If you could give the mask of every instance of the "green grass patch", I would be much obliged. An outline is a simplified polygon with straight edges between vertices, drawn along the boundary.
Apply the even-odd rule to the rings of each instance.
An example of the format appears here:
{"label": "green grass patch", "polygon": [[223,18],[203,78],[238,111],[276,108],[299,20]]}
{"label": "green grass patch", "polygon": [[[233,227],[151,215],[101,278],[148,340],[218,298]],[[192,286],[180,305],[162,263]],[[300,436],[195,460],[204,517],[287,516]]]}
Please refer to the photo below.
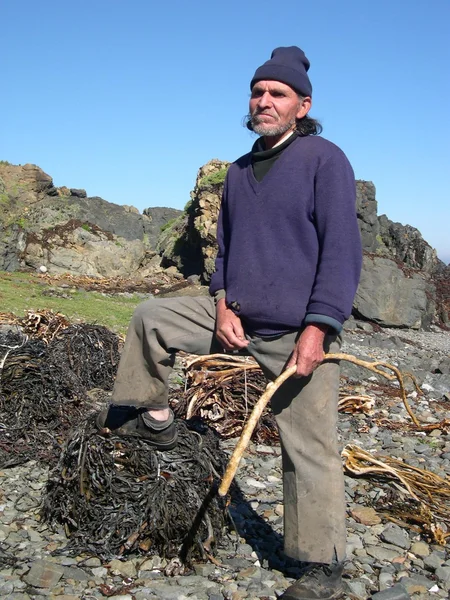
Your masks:
{"label": "green grass patch", "polygon": [[425,437],[421,437],[416,440],[420,443],[429,446],[432,448],[436,449],[442,445],[440,440],[436,438]]}
{"label": "green grass patch", "polygon": [[25,217],[21,216],[16,221],[16,223],[20,228],[25,229],[27,228],[29,224],[29,220]]}
{"label": "green grass patch", "polygon": [[221,168],[221,169],[202,178],[199,182],[198,187],[201,188],[221,184],[224,182],[228,168]]}
{"label": "green grass patch", "polygon": [[173,225],[177,219],[176,217],[171,219],[170,219],[164,224],[160,227],[160,231],[162,232],[164,231]]}
{"label": "green grass patch", "polygon": [[37,275],[25,273],[0,272],[0,302],[1,312],[11,312],[19,317],[23,317],[26,310],[36,310],[50,309],[64,314],[73,322],[83,322],[101,324],[120,334],[125,334],[134,308],[144,300],[135,294],[129,297],[118,295],[104,295],[98,292],[67,288],[62,289],[55,286],[55,293],[65,293],[69,298],[47,295],[53,290],[51,286],[39,279]]}

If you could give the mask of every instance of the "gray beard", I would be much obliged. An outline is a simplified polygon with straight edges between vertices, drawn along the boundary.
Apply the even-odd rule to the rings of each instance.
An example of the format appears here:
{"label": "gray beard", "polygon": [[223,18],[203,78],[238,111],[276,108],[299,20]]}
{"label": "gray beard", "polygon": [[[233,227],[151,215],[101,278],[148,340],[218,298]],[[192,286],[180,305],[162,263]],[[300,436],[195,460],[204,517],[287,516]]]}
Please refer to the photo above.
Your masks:
{"label": "gray beard", "polygon": [[278,136],[283,134],[293,127],[296,123],[296,119],[295,118],[290,122],[284,125],[276,125],[268,126],[264,124],[258,124],[258,115],[254,115],[251,119],[252,130],[258,135],[266,137]]}

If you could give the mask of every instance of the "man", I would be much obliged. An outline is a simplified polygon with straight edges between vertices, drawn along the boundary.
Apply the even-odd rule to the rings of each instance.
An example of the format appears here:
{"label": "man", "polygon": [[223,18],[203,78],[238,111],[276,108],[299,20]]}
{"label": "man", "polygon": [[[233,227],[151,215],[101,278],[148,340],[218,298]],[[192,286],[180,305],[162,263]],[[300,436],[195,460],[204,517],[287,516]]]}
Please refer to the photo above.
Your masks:
{"label": "man", "polygon": [[98,417],[98,427],[106,426],[120,434],[141,436],[158,449],[171,449],[176,443],[176,429],[167,400],[167,381],[177,349],[202,355],[220,349],[245,352],[255,357],[268,378],[274,379],[287,367],[297,364],[297,377],[287,381],[273,397],[272,406],[280,431],[283,463],[285,554],[305,563],[304,575],[283,594],[283,600],[337,599],[342,593],[342,567],[346,547],[344,485],[336,431],[339,365],[323,361],[324,353],[339,351],[341,325],[350,314],[361,266],[361,247],[355,209],[355,183],[352,169],[341,149],[317,135],[320,126],[307,115],[311,106],[312,87],[308,77],[309,61],[298,47],[275,48],[270,59],[257,69],[252,79],[248,127],[261,136],[251,151],[231,165],[227,174],[218,224],[218,255],[209,290],[214,298],[173,298],[147,301],[135,309],[115,383],[112,405]]}

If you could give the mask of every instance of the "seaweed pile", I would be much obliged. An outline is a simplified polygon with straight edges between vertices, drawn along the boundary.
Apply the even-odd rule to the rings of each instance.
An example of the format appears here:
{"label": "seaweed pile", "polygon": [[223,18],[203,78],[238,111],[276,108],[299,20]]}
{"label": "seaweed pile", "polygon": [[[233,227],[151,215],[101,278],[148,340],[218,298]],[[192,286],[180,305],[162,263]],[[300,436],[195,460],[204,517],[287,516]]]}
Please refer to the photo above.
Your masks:
{"label": "seaweed pile", "polygon": [[66,552],[91,552],[107,560],[115,556],[123,556],[130,553],[157,554],[166,558],[179,557],[184,564],[194,558],[210,559],[221,538],[225,522],[224,501],[217,497],[215,482],[223,474],[226,458],[219,448],[218,436],[197,420],[177,421],[179,440],[176,449],[166,452],[154,451],[146,442],[138,438],[124,438],[113,435],[107,430],[97,431],[92,415],[73,431],[57,466],[50,475],[44,502],[43,516],[49,522],[62,524],[69,540]]}
{"label": "seaweed pile", "polygon": [[87,392],[93,388],[111,390],[119,359],[119,338],[105,327],[85,324],[70,325],[66,319],[47,318],[48,314],[33,313],[36,319],[30,321],[30,315],[20,323],[21,328],[0,330],[0,468],[16,466],[31,459],[44,461],[51,465],[56,463],[69,429],[91,410],[92,406]]}
{"label": "seaweed pile", "polygon": [[49,311],[29,312],[24,319],[0,313],[0,382],[0,468],[16,466],[31,459],[44,461],[51,467],[42,515],[49,522],[62,524],[69,539],[67,552],[91,552],[106,559],[136,552],[180,559],[184,565],[194,558],[205,559],[212,556],[222,536],[225,522],[225,503],[216,495],[216,482],[223,474],[226,458],[219,448],[218,435],[194,418],[188,422],[178,421],[179,443],[176,449],[165,453],[152,450],[146,442],[136,438],[126,439],[115,436],[106,430],[100,432],[95,428],[92,396],[103,398],[112,388],[119,360],[120,338],[104,327],[88,324],[72,324],[62,315]]}

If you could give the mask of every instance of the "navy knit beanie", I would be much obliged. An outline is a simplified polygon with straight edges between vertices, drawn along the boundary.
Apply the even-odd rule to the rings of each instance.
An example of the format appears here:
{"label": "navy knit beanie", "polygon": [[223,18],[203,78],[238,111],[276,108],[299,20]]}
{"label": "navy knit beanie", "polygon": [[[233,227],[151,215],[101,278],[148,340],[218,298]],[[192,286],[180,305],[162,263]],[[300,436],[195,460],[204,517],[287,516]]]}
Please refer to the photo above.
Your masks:
{"label": "navy knit beanie", "polygon": [[304,96],[312,96],[312,86],[307,74],[310,64],[303,51],[295,45],[288,47],[280,47],[273,50],[270,59],[257,69],[250,83],[251,90],[255,83],[260,80],[272,80],[279,81],[288,85]]}

